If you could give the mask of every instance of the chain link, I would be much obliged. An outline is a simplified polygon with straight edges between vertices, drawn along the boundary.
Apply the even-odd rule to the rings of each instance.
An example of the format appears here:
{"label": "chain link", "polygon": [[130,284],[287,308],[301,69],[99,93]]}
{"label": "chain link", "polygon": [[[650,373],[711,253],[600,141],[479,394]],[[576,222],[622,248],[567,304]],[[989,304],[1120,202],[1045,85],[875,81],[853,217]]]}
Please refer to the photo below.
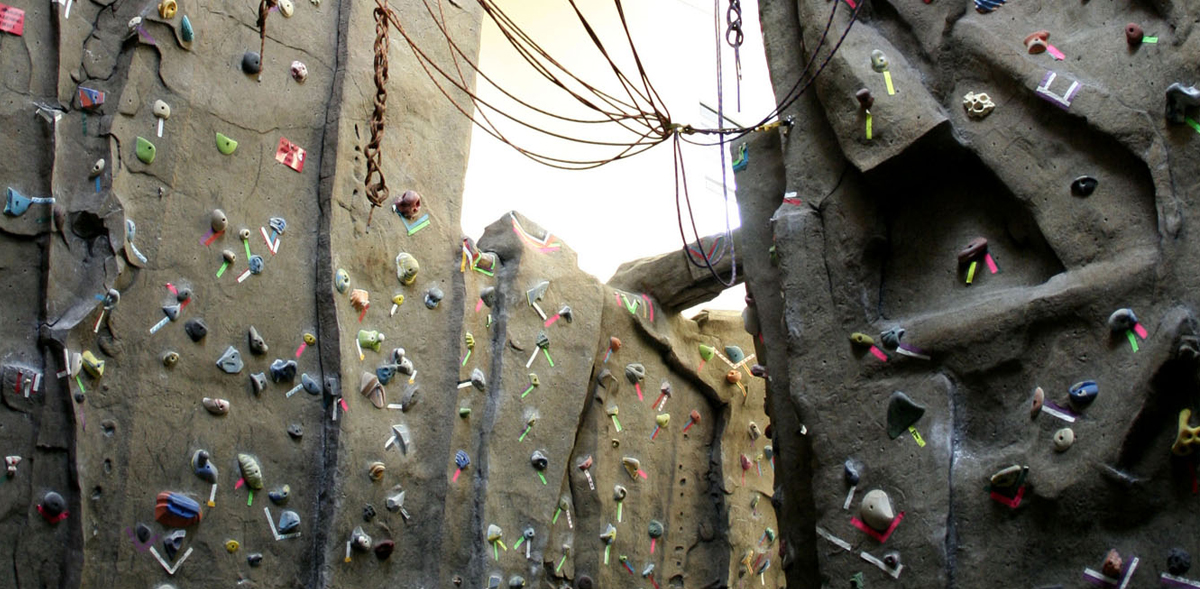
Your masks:
{"label": "chain link", "polygon": [[725,37],[728,44],[736,49],[742,45],[744,40],[744,36],[741,29],[742,25],[742,16],[740,0],[730,0],[726,15],[727,27]]}

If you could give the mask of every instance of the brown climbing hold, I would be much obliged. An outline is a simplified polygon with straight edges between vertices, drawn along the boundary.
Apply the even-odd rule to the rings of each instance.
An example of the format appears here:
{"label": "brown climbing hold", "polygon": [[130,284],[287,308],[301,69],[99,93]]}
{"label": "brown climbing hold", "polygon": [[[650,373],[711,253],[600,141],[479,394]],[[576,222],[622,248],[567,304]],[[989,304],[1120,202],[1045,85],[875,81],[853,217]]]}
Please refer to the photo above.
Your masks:
{"label": "brown climbing hold", "polygon": [[1040,413],[1044,403],[1044,392],[1041,387],[1037,387],[1034,392],[1030,411],[1031,419],[1036,418]]}
{"label": "brown climbing hold", "polygon": [[1039,54],[1045,52],[1048,46],[1048,42],[1049,32],[1045,30],[1040,30],[1029,35],[1025,38],[1024,43],[1027,49],[1030,54]]}
{"label": "brown climbing hold", "polygon": [[729,370],[726,375],[726,379],[728,383],[733,384],[737,384],[741,379],[741,372],[737,370]]}
{"label": "brown climbing hold", "polygon": [[610,337],[610,347],[613,352],[618,352],[622,344],[621,340],[616,337]]}
{"label": "brown climbing hold", "polygon": [[1128,45],[1135,47],[1139,45],[1143,42],[1144,32],[1143,28],[1139,25],[1135,23],[1128,23],[1125,27],[1125,34]]}
{"label": "brown climbing hold", "polygon": [[1122,573],[1123,563],[1121,556],[1115,549],[1111,549],[1106,556],[1101,569],[1101,573],[1106,576],[1112,578],[1120,578]]}
{"label": "brown climbing hold", "polygon": [[975,237],[958,253],[957,257],[959,264],[966,264],[984,255],[988,250],[988,242],[986,238],[980,237]]}
{"label": "brown climbing hold", "polygon": [[386,403],[386,396],[384,388],[376,375],[368,372],[363,372],[361,378],[360,391],[363,396],[368,398],[377,409],[382,409]]}
{"label": "brown climbing hold", "polygon": [[369,294],[367,291],[360,289],[353,289],[350,294],[350,301],[353,308],[360,313],[366,310],[369,305]]}
{"label": "brown climbing hold", "polygon": [[863,110],[869,110],[873,105],[874,99],[869,89],[865,88],[861,88],[856,92],[855,96]]}
{"label": "brown climbing hold", "polygon": [[381,462],[376,461],[370,464],[368,474],[372,481],[380,481],[383,477],[386,469],[385,465]]}

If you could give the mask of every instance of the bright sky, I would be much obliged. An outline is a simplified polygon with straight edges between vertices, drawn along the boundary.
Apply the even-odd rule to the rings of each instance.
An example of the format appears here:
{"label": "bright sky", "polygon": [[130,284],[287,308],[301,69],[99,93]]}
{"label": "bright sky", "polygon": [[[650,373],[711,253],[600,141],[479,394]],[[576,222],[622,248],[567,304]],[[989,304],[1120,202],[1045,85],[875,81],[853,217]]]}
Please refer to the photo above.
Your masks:
{"label": "bright sky", "polygon": [[[464,194],[463,229],[478,238],[486,226],[510,210],[518,210],[564,240],[578,255],[581,268],[606,282],[620,263],[681,248],[676,215],[671,144],[667,142],[639,155],[587,171],[562,171],[534,162],[476,127],[473,136]],[[677,123],[712,128],[718,119],[701,105],[717,108],[714,6],[707,0],[627,0],[622,3],[632,37],[649,78]],[[496,0],[499,5],[517,25],[569,71],[615,97],[623,91],[566,0]],[[743,25],[741,107],[738,111],[734,52],[724,41],[728,0],[720,0],[725,116],[741,126],[756,123],[774,106],[761,39],[756,0],[741,0]],[[596,116],[543,79],[524,62],[486,14],[481,40],[480,67],[495,83],[527,102],[559,115],[592,118]],[[689,146],[683,150],[697,226],[702,236],[722,232],[726,222],[721,193],[721,171],[718,148]],[[636,81],[637,72],[612,0],[577,0],[578,5],[619,67]],[[518,107],[480,76],[477,80],[479,97],[522,119],[559,134],[603,140],[624,139],[611,124],[581,125],[554,120]],[[526,129],[490,112],[501,132],[526,149],[562,157],[605,158],[621,148],[573,145]],[[739,285],[703,307],[742,309],[744,289]],[[738,226],[732,172],[728,173],[730,226]]]}

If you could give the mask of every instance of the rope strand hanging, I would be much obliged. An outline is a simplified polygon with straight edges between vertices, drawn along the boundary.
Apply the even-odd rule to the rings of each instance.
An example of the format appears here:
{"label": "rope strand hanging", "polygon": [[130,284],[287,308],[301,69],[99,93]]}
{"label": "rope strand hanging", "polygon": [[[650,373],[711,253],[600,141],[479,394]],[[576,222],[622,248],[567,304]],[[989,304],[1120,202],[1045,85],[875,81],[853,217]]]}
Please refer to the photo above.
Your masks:
{"label": "rope strand hanging", "polygon": [[380,148],[383,139],[384,127],[384,118],[386,113],[388,70],[388,51],[390,47],[388,15],[390,11],[386,0],[377,0],[377,6],[374,11],[376,22],[376,38],[374,46],[374,78],[376,89],[374,100],[374,108],[369,124],[370,138],[364,150],[364,155],[367,161],[367,174],[365,180],[365,193],[371,204],[367,225],[370,226],[374,209],[383,205],[389,197],[389,191],[382,170],[382,156]]}

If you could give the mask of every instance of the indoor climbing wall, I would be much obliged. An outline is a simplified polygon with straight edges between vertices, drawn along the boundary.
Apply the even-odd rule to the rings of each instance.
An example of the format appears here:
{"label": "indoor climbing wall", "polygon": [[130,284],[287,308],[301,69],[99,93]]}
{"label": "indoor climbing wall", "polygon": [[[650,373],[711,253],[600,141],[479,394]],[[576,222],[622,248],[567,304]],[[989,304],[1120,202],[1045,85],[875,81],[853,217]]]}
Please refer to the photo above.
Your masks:
{"label": "indoor climbing wall", "polygon": [[785,570],[792,586],[1100,587],[1200,586],[1190,568],[1197,483],[1190,419],[1198,401],[1195,280],[1186,263],[1197,249],[1188,237],[1189,205],[1198,188],[1190,173],[1199,154],[1193,6],[1186,3],[1045,5],[1018,0],[941,3],[762,1],[762,24],[777,97],[784,101],[796,80],[823,68],[812,87],[780,115],[794,124],[749,136],[731,149],[746,148],[748,166],[736,176],[745,247],[739,251],[761,331],[757,349],[766,365],[777,467],[794,475],[776,480]]}

